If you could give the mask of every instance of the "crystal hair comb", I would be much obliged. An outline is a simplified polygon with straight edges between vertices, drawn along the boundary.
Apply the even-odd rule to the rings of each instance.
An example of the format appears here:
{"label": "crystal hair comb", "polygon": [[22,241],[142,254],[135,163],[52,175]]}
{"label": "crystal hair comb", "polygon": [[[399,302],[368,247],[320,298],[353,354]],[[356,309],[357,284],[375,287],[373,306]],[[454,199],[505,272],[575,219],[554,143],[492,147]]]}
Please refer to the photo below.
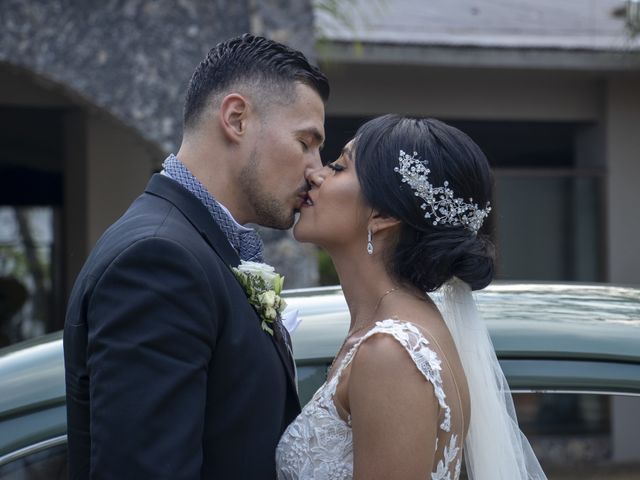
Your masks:
{"label": "crystal hair comb", "polygon": [[485,208],[481,208],[469,198],[470,203],[466,203],[463,198],[455,197],[453,191],[449,186],[449,182],[445,180],[442,187],[435,187],[430,183],[428,178],[430,171],[417,156],[417,151],[410,155],[400,149],[399,160],[399,166],[393,169],[402,176],[402,182],[407,184],[414,190],[414,194],[424,200],[421,207],[425,211],[424,217],[432,220],[433,225],[441,225],[462,226],[476,234],[491,210],[490,201],[486,204]]}

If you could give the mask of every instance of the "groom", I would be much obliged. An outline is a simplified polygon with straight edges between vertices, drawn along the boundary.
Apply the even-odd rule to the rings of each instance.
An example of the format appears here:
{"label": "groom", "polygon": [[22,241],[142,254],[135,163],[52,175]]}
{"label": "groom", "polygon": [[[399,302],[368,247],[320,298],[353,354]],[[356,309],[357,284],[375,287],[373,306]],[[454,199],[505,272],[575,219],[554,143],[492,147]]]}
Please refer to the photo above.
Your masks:
{"label": "groom", "polygon": [[274,452],[281,433],[299,412],[288,335],[281,327],[267,333],[230,268],[245,260],[262,261],[262,243],[256,233],[242,225],[251,222],[278,229],[289,229],[307,194],[305,173],[320,166],[319,150],[324,140],[324,106],[330,90],[326,77],[297,51],[264,38],[246,35],[218,44],[196,68],[188,88],[184,111],[184,136],[179,152],[166,158],[163,172],[152,177],[144,192],[97,243],[75,283],[69,303],[64,333],[70,478],[149,479],[271,479],[275,477]]}

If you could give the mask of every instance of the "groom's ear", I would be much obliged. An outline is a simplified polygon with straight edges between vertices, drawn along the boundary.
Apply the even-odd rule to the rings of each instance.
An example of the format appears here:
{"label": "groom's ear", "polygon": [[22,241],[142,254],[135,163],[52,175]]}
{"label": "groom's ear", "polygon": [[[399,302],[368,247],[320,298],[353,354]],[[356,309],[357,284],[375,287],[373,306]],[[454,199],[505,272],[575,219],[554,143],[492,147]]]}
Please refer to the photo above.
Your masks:
{"label": "groom's ear", "polygon": [[384,231],[389,233],[396,232],[400,228],[401,222],[399,219],[386,215],[374,210],[371,215],[369,222],[369,227],[374,235],[375,234]]}
{"label": "groom's ear", "polygon": [[219,120],[222,131],[226,139],[233,143],[239,143],[246,132],[248,114],[250,109],[250,105],[246,98],[239,94],[235,93],[227,94],[222,100],[219,111]]}

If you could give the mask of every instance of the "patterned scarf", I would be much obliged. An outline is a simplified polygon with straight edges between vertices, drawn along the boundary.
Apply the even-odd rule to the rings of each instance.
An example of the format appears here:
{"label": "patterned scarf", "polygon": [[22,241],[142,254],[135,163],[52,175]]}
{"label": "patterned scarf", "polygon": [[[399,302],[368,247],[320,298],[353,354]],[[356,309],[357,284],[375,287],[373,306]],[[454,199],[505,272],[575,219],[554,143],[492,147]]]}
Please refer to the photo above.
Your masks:
{"label": "patterned scarf", "polygon": [[233,219],[227,214],[216,200],[189,170],[179,160],[175,155],[171,154],[163,163],[164,171],[174,180],[191,193],[203,203],[232,246],[238,253],[242,261],[248,261],[263,262],[263,243],[259,235],[253,230],[241,230]]}

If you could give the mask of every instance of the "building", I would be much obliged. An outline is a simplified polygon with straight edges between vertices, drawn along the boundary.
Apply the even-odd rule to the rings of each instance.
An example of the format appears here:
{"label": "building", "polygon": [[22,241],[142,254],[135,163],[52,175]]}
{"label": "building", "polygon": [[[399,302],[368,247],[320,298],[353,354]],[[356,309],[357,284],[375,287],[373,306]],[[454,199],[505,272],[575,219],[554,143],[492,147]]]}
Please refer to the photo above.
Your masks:
{"label": "building", "polygon": [[[635,209],[640,200],[640,26],[638,0],[456,0],[375,0],[315,1],[315,13],[310,0],[249,0],[245,2],[194,0],[124,0],[117,2],[2,0],[3,24],[0,40],[0,276],[21,278],[32,298],[4,329],[13,340],[61,327],[66,297],[77,273],[95,241],[141,191],[151,173],[158,170],[166,154],[177,147],[180,137],[182,97],[192,70],[209,48],[225,38],[248,31],[284,41],[318,59],[333,85],[327,112],[327,159],[332,159],[365,119],[388,112],[436,117],[460,127],[479,143],[493,164],[496,178],[494,210],[487,228],[499,250],[500,279],[640,283],[640,216]],[[611,404],[591,404],[592,411],[607,411],[615,459],[637,461],[634,424],[626,421],[637,413],[637,402],[612,397]],[[273,258],[283,257],[291,245],[274,240]]]}
{"label": "building", "polygon": [[327,134],[333,154],[365,118],[389,112],[436,117],[458,126],[475,140],[487,154],[495,170],[496,182],[493,223],[488,226],[498,246],[500,279],[640,283],[640,252],[635,239],[640,238],[640,217],[634,207],[640,200],[640,134],[640,40],[629,30],[625,5],[621,0],[569,1],[432,0],[350,1],[339,16],[319,12],[319,58],[332,83],[333,94],[327,113]]}
{"label": "building", "polygon": [[[585,1],[521,0],[461,0],[453,2],[446,0],[355,0],[343,5],[339,15],[319,9],[316,17],[320,40],[317,54],[332,83],[332,98],[327,111],[327,155],[335,155],[362,122],[373,116],[393,112],[409,115],[436,117],[461,128],[477,142],[488,156],[495,173],[494,210],[485,231],[492,235],[498,250],[498,278],[509,280],[545,280],[640,284],[640,216],[636,210],[640,197],[640,10],[638,1],[602,0]],[[599,422],[601,436],[584,433],[572,438],[564,425],[552,424],[550,438],[537,438],[537,451],[549,462],[579,463],[599,461],[638,462],[640,453],[633,445],[637,424],[628,420],[635,417],[640,407],[636,398],[553,394],[542,400],[534,396],[515,399],[520,412],[553,412],[566,419],[567,411],[581,412],[580,428]]]}
{"label": "building", "polygon": [[[12,341],[62,328],[66,298],[89,251],[106,228],[121,215],[134,198],[141,193],[150,175],[159,170],[167,153],[178,150],[181,135],[183,97],[192,72],[204,56],[218,42],[249,31],[289,43],[313,57],[313,13],[310,1],[287,1],[211,2],[207,0],[125,0],[120,2],[74,1],[3,0],[0,36],[0,223],[0,277],[18,276],[31,295],[23,309],[0,327]],[[311,283],[313,258],[301,255],[305,248],[287,241],[286,237],[269,231],[272,258],[299,257],[306,261],[285,264],[291,281],[298,272],[299,281]]]}

